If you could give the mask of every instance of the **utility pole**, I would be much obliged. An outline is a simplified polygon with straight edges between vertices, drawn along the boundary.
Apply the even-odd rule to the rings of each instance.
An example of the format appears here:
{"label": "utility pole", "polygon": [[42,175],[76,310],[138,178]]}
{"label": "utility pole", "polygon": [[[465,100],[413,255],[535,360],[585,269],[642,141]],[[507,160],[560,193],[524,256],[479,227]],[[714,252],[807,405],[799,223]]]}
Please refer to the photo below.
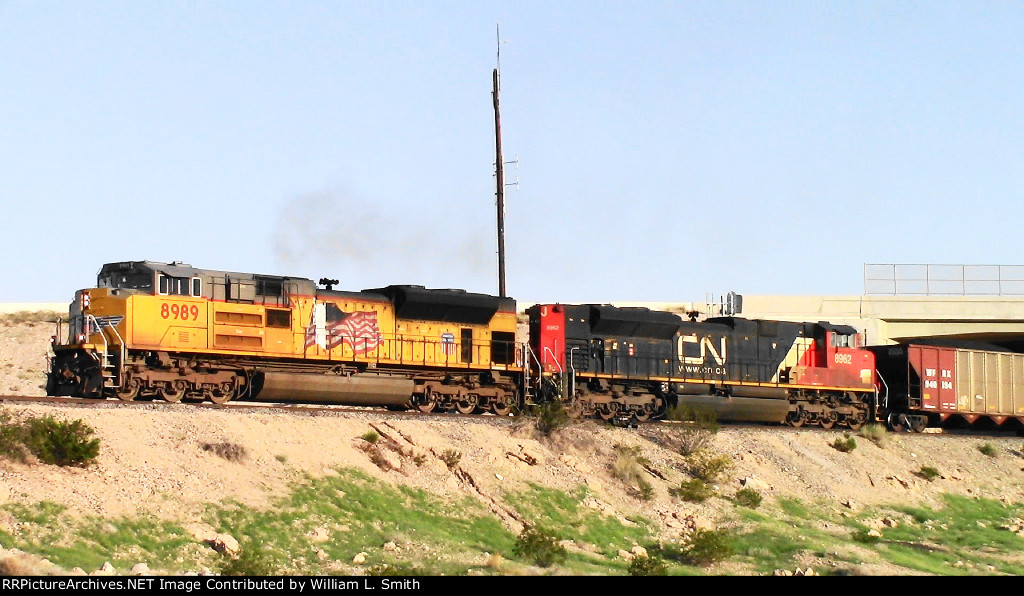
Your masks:
{"label": "utility pole", "polygon": [[498,267],[499,297],[506,297],[504,239],[504,178],[499,103],[500,81],[500,30],[496,24],[497,46],[497,66],[493,71],[493,87],[492,94],[494,111],[496,158],[495,162],[496,174],[497,233],[498,253]]}
{"label": "utility pole", "polygon": [[502,152],[499,101],[499,71],[496,67],[493,72],[493,89],[492,93],[495,118],[496,174],[497,232],[498,254],[498,267],[499,297],[506,297],[504,241],[504,190],[503,157]]}

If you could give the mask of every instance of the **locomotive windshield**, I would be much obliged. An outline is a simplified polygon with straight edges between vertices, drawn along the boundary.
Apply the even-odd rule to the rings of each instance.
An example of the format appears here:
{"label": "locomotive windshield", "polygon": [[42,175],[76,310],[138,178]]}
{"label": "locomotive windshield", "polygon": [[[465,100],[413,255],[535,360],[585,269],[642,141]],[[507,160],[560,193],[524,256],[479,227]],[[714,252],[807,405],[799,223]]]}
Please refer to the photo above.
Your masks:
{"label": "locomotive windshield", "polygon": [[151,271],[128,270],[130,271],[118,271],[106,272],[98,277],[98,287],[105,288],[127,289],[144,290],[151,293],[153,289],[153,275]]}
{"label": "locomotive windshield", "polygon": [[832,347],[853,348],[857,347],[857,335],[849,335],[836,332],[832,334],[832,338],[831,341]]}

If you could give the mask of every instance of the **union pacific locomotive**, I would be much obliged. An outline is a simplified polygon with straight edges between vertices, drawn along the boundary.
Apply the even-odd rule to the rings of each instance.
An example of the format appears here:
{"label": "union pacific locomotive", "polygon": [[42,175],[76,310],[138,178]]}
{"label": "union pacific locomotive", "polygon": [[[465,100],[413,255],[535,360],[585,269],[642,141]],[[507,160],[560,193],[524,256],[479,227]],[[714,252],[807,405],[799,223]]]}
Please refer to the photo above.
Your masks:
{"label": "union pacific locomotive", "polygon": [[392,286],[355,292],[333,290],[336,281],[206,270],[179,263],[132,261],[103,265],[95,288],[77,291],[66,327],[55,335],[47,383],[47,394],[125,399],[208,400],[219,404],[234,399],[333,403],[505,415],[518,408],[555,399],[563,400],[576,415],[649,420],[680,404],[711,409],[723,420],[754,420],[857,428],[875,416],[874,353],[861,349],[855,328],[821,323],[795,323],[722,317],[693,322],[672,313],[604,305],[537,304],[528,308],[528,341],[517,341],[516,301],[482,294],[408,286]]}
{"label": "union pacific locomotive", "polygon": [[335,291],[332,280],[321,280],[322,288],[309,279],[196,269],[186,264],[137,261],[106,264],[99,270],[97,287],[78,291],[70,308],[66,342],[61,329],[55,337],[47,387],[48,395],[115,397],[125,400],[158,397],[171,403],[192,398],[220,403],[242,398],[276,401],[330,402],[342,404],[451,409],[466,413],[484,411],[505,414],[522,402],[523,368],[515,339],[516,313],[514,300],[455,290],[429,290],[419,286],[391,286],[359,292]]}

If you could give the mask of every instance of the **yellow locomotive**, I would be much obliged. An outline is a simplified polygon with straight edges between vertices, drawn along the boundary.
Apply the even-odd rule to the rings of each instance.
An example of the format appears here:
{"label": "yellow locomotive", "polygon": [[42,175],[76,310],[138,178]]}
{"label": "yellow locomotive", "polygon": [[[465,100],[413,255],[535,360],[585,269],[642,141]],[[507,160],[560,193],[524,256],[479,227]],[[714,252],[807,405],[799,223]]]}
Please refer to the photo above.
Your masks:
{"label": "yellow locomotive", "polygon": [[358,292],[334,291],[335,281],[206,270],[177,262],[130,261],[103,265],[98,275],[97,287],[76,292],[66,326],[55,334],[47,382],[47,394],[132,399],[158,397],[171,403],[191,398],[222,403],[234,399],[317,402],[402,408],[455,409],[464,413],[490,411],[503,415],[522,403],[524,382],[523,346],[516,342],[516,305],[513,299],[455,290],[426,289],[421,286],[391,286]]}

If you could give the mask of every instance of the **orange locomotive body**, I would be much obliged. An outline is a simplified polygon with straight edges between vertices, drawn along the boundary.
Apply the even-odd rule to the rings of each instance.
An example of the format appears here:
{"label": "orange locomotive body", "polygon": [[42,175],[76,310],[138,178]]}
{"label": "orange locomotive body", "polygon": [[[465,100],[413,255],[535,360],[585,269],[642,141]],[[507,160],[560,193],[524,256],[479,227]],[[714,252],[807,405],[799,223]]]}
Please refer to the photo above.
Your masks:
{"label": "orange locomotive body", "polygon": [[157,397],[173,402],[188,398],[221,402],[241,398],[276,401],[308,401],[346,404],[507,413],[522,401],[523,349],[515,341],[516,315],[515,300],[455,290],[432,290],[417,286],[394,286],[358,292],[335,291],[327,279],[319,285],[306,278],[247,274],[199,269],[179,263],[135,261],[103,265],[95,288],[78,291],[69,311],[68,325],[55,336],[47,386],[48,395],[115,397],[125,400]]}

